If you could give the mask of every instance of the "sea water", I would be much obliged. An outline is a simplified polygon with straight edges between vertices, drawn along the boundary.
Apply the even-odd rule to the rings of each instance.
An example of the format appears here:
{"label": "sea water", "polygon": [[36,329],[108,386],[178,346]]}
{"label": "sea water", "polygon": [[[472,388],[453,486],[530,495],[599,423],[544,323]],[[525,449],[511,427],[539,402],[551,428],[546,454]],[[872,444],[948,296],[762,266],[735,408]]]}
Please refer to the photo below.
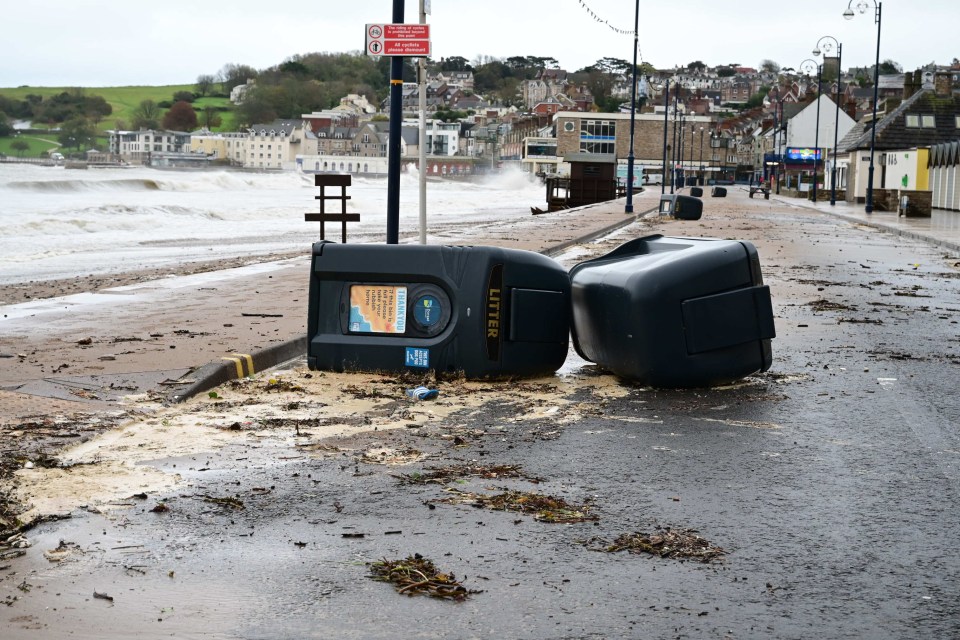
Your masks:
{"label": "sea water", "polygon": [[[20,164],[0,164],[0,285],[172,266],[191,262],[238,257],[309,252],[311,244],[319,239],[319,222],[304,222],[304,213],[319,211],[319,188],[314,186],[312,176],[292,172],[258,173],[230,170],[160,170],[142,167],[81,170]],[[545,208],[545,189],[538,181],[517,170],[477,179],[473,182],[430,180],[427,186],[428,237],[438,229],[456,229],[468,243],[470,231],[530,213],[530,207]],[[346,211],[362,215],[360,223],[348,223],[349,242],[384,242],[386,238],[387,179],[353,177]],[[419,226],[419,181],[416,172],[400,175],[400,241],[417,242]],[[326,224],[327,238],[340,241],[340,223]],[[326,211],[340,213],[339,201],[327,201]],[[327,188],[327,194],[340,194],[340,188]]]}

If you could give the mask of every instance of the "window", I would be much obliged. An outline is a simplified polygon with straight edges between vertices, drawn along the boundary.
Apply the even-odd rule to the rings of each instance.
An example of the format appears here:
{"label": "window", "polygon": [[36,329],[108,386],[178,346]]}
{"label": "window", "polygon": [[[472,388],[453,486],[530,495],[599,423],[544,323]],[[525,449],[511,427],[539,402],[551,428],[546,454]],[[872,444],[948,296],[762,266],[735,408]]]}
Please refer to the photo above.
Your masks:
{"label": "window", "polygon": [[926,114],[921,116],[921,128],[936,128],[936,123],[935,116],[931,114]]}
{"label": "window", "polygon": [[605,120],[581,120],[580,151],[586,153],[615,154],[616,126],[615,121]]}
{"label": "window", "polygon": [[960,129],[960,116],[955,116],[955,128],[956,128]]}

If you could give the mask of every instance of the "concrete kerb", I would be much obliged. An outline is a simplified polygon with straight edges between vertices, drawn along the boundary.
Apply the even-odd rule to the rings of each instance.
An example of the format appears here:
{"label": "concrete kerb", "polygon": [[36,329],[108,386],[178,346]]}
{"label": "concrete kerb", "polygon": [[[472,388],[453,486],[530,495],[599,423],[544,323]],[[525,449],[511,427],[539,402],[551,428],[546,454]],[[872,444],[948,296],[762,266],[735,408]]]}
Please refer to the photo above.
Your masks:
{"label": "concrete kerb", "polygon": [[307,350],[307,335],[303,335],[269,347],[252,354],[233,353],[207,364],[192,372],[188,377],[192,380],[187,387],[170,392],[167,396],[168,402],[175,403],[182,402],[196,395],[234,379],[249,377],[283,363],[305,355]]}
{"label": "concrete kerb", "polygon": [[[279,344],[268,347],[253,354],[233,353],[200,367],[189,374],[189,386],[169,392],[166,397],[168,403],[178,403],[223,384],[231,380],[247,377],[303,356],[307,353],[307,335],[302,335]],[[613,232],[634,222],[642,216],[657,210],[656,207],[640,213],[627,214],[619,221],[585,235],[556,244],[542,251],[543,255],[552,256],[572,246],[593,240]]]}

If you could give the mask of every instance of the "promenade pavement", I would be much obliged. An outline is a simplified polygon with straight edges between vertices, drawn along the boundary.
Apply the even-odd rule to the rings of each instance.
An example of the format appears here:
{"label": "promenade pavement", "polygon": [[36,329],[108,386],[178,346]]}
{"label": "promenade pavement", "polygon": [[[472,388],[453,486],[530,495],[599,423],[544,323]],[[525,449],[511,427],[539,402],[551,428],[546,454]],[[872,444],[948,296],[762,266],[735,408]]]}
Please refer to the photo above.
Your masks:
{"label": "promenade pavement", "polygon": [[[171,400],[183,399],[234,378],[259,372],[306,353],[307,291],[310,255],[294,259],[164,280],[0,308],[0,428],[28,420],[39,421],[56,415],[118,411],[125,396],[145,393]],[[473,227],[469,243],[535,251],[554,256],[568,248],[603,236],[657,211],[661,190],[651,189],[633,197],[633,213],[625,214],[625,199],[549,214],[519,216],[514,223]],[[799,207],[938,246],[960,257],[960,212],[936,210],[930,218],[906,218],[890,212],[865,213],[863,205],[809,201],[772,194],[769,201],[751,201],[750,206],[763,206],[775,211]],[[729,211],[746,206],[746,187],[732,186],[726,199],[712,198],[706,187],[704,220],[695,227],[665,225],[660,231],[668,235],[710,235],[728,233],[716,220]],[[456,229],[439,228],[427,237],[430,244],[464,244]],[[413,232],[401,242],[416,242]]]}

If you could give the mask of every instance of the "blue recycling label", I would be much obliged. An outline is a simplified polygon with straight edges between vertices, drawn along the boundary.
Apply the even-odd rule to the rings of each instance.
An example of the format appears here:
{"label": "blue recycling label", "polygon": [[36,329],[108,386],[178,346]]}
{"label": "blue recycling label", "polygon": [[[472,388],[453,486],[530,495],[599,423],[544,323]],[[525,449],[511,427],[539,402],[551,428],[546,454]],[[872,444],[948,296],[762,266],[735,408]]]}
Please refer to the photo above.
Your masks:
{"label": "blue recycling label", "polygon": [[409,367],[425,368],[429,368],[429,349],[424,348],[406,347],[405,354],[405,365]]}

